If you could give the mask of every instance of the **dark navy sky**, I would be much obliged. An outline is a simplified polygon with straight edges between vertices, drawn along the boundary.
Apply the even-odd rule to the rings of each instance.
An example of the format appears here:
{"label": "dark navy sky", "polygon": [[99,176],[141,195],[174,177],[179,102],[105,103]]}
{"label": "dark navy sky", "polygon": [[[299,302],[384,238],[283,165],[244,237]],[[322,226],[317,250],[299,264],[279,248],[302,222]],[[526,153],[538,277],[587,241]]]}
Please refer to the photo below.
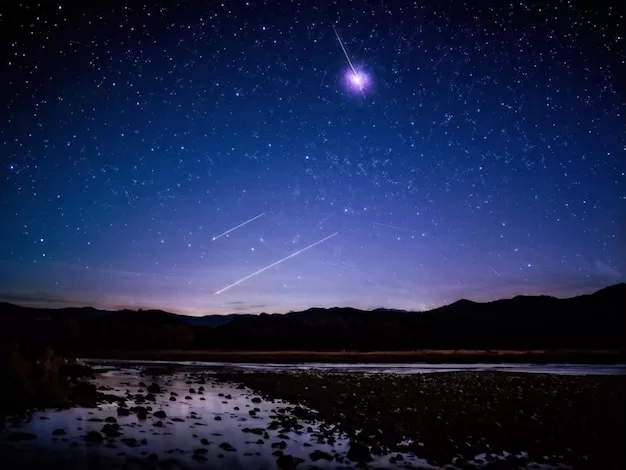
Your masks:
{"label": "dark navy sky", "polygon": [[520,294],[572,295],[626,280],[626,177],[625,32],[623,11],[577,1],[403,1],[269,2],[242,2],[41,2],[3,2],[1,9],[0,85],[0,299],[27,305],[161,308],[182,313],[281,312],[316,306],[346,306],[427,309],[464,297],[481,301]]}

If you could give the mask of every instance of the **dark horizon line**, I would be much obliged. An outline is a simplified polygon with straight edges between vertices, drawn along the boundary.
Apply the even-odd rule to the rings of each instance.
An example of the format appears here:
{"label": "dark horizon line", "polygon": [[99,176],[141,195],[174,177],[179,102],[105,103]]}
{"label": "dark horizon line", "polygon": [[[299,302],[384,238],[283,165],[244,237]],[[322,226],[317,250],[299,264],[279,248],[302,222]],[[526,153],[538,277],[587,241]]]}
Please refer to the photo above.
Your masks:
{"label": "dark horizon line", "polygon": [[499,298],[488,301],[475,301],[464,298],[426,310],[410,310],[382,307],[368,308],[370,309],[345,306],[322,307],[312,306],[302,310],[292,310],[282,313],[273,312],[275,313],[260,312],[252,313],[236,312],[220,314],[192,315],[174,312],[157,308],[120,308],[112,310],[105,308],[98,308],[90,305],[80,306],[50,307],[36,307],[10,302],[0,300],[0,305],[7,305],[36,310],[51,310],[55,311],[69,309],[77,310],[82,309],[92,309],[98,311],[114,313],[126,311],[137,312],[161,312],[182,317],[195,318],[239,316],[283,315],[306,312],[310,310],[327,310],[348,309],[362,312],[387,311],[392,311],[406,313],[427,313],[456,304],[460,302],[468,302],[472,304],[482,305],[505,300],[511,300],[522,297],[527,298],[552,298],[562,300],[594,295],[606,289],[615,288],[619,286],[626,287],[626,283],[620,283],[607,285],[592,292],[587,294],[578,294],[567,297],[558,297],[551,295],[529,295],[519,294],[512,297]]}

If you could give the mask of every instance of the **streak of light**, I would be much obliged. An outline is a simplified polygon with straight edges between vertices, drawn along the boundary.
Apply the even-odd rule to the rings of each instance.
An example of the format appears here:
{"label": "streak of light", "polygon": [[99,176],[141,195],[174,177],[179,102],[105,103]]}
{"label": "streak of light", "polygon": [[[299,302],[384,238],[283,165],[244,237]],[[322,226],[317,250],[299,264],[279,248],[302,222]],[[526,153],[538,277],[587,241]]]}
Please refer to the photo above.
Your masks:
{"label": "streak of light", "polygon": [[212,241],[214,241],[243,226],[259,218],[264,215],[266,213],[262,213],[258,215],[234,227],[212,238]]}
{"label": "streak of light", "polygon": [[351,69],[354,75],[354,77],[358,77],[358,74],[355,68],[352,63],[351,59],[350,59],[341,39],[334,25],[332,25],[333,30],[342,49]]}
{"label": "streak of light", "polygon": [[218,295],[235,286],[265,271],[289,259],[294,257],[335,236],[339,233],[337,232],[334,233],[287,256],[267,266],[262,268],[255,272],[217,291],[214,295]]}

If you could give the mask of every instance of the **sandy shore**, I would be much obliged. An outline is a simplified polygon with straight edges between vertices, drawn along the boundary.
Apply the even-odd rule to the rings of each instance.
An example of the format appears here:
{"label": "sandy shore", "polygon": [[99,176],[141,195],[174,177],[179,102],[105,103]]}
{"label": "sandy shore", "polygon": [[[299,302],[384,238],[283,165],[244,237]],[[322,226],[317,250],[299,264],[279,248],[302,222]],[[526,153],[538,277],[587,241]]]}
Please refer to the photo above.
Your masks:
{"label": "sandy shore", "polygon": [[[301,373],[297,374],[239,374],[224,376],[228,380],[238,381],[269,398],[278,398],[307,405],[319,411],[325,420],[339,424],[353,439],[369,445],[374,453],[379,447],[397,451],[411,451],[437,465],[443,465],[453,462],[460,467],[473,468],[465,462],[484,452],[488,462],[492,454],[528,452],[528,457],[513,458],[503,467],[501,462],[493,463],[494,468],[517,468],[529,462],[572,465],[576,468],[626,468],[622,439],[626,434],[626,377],[560,376],[469,372],[405,376]],[[404,440],[408,440],[406,447],[397,444]]]}

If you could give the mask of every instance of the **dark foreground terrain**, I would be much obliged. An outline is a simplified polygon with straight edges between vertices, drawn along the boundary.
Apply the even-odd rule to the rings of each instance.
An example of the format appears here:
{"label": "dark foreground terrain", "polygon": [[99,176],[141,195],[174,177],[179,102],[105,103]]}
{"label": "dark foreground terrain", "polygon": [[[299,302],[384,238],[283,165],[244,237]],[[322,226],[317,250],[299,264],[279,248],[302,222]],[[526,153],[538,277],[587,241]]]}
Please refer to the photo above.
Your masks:
{"label": "dark foreground terrain", "polygon": [[484,452],[488,463],[494,454],[527,452],[528,456],[493,462],[490,468],[517,468],[532,462],[567,465],[576,468],[626,468],[623,440],[626,436],[626,378],[622,376],[571,376],[488,373],[472,373],[427,374],[406,376],[339,374],[248,374],[230,377],[267,396],[307,405],[319,411],[328,422],[337,423],[356,441],[366,443],[374,453],[386,448],[397,451],[410,451],[437,465],[453,463],[462,468],[473,468],[467,461]]}
{"label": "dark foreground terrain", "polygon": [[159,367],[110,365],[70,380],[62,405],[37,406],[40,410],[16,416],[17,409],[0,417],[0,469],[52,468],[103,469],[262,469],[431,468],[563,468],[626,469],[623,441],[626,434],[626,376],[581,376],[487,372],[457,372],[409,375],[326,372],[242,373],[226,366],[212,368],[165,365]]}

